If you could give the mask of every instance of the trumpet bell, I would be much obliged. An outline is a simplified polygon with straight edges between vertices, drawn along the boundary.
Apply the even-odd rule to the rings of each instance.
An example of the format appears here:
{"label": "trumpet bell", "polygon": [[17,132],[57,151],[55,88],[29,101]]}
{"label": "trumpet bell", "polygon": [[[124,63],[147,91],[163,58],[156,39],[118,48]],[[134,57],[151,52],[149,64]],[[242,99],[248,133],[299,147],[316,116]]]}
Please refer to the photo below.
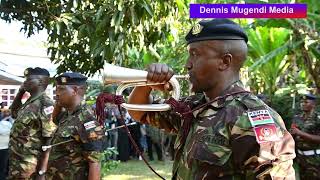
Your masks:
{"label": "trumpet bell", "polygon": [[117,66],[110,64],[105,64],[104,69],[103,79],[105,84],[112,83],[125,83],[142,82],[146,82],[147,78],[147,71],[133,69],[122,67]]}
{"label": "trumpet bell", "polygon": [[[115,83],[120,84],[117,89],[116,91],[116,95],[122,95],[122,92],[126,89],[130,87],[141,86],[156,85],[154,84],[147,84],[147,76],[148,72],[146,71],[127,68],[117,66],[109,64],[104,65],[103,80],[104,84],[106,84]],[[166,111],[170,109],[170,105],[166,104],[130,104],[124,103],[120,105],[128,110],[141,111]],[[177,100],[180,98],[180,87],[179,83],[175,77],[174,75],[169,81],[173,88],[172,97]]]}

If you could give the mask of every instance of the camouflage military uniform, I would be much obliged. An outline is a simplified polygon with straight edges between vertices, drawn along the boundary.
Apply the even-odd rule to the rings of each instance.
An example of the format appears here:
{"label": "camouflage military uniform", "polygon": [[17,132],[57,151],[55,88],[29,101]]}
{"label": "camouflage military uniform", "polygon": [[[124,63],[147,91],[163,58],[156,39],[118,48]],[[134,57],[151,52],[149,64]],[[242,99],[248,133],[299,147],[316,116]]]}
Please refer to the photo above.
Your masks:
{"label": "camouflage military uniform", "polygon": [[[299,165],[301,174],[300,172],[301,179],[306,179],[311,180],[316,179],[320,179],[320,145],[318,144],[311,143],[300,138],[301,137],[297,137],[295,138],[296,142],[297,156],[297,161]],[[293,119],[293,123],[302,131],[311,134],[320,136],[320,115],[318,112],[314,112],[309,116],[307,117],[303,114],[298,115]]]}
{"label": "camouflage military uniform", "polygon": [[[175,156],[173,168],[173,179],[255,179],[255,177],[263,178],[268,177],[283,179],[294,179],[294,171],[292,167],[292,161],[295,157],[294,146],[294,142],[291,136],[286,130],[282,119],[278,114],[255,96],[249,93],[241,93],[230,96],[226,96],[220,100],[193,112],[193,123],[184,145],[181,141],[182,127],[183,121],[178,114],[172,111],[168,112],[149,112],[140,120],[144,123],[148,123],[171,132],[177,132],[178,136],[175,145]],[[266,110],[273,121],[271,124],[274,128],[268,128],[269,124],[262,123],[254,128],[249,117],[249,112],[259,112],[256,110]],[[183,100],[188,104],[192,109],[207,102],[205,95],[194,95]],[[243,86],[241,82],[236,82],[221,94],[221,96],[235,92],[244,91]],[[268,130],[274,139],[268,139],[265,132],[265,136],[257,131],[262,128]],[[265,141],[261,141],[261,136],[266,138]],[[259,137],[260,143],[257,142]]]}
{"label": "camouflage military uniform", "polygon": [[37,163],[42,152],[41,147],[45,142],[44,137],[52,137],[53,134],[57,126],[51,121],[51,116],[53,109],[53,103],[51,99],[43,93],[36,97],[29,99],[22,107],[19,111],[16,120],[13,125],[10,136],[9,149],[10,149],[9,164],[9,175],[8,179],[29,179],[30,177],[35,175],[36,171]]}
{"label": "camouflage military uniform", "polygon": [[68,114],[68,112],[64,112],[59,115],[59,125],[51,144],[54,144],[64,142],[72,139],[76,140],[71,142],[52,147],[50,154],[48,169],[46,174],[46,178],[50,180],[79,180],[88,178],[89,166],[88,162],[100,162],[101,157],[102,145],[102,138],[104,134],[102,127],[98,123],[93,115],[93,113],[89,107],[85,105],[80,105],[72,114]]}

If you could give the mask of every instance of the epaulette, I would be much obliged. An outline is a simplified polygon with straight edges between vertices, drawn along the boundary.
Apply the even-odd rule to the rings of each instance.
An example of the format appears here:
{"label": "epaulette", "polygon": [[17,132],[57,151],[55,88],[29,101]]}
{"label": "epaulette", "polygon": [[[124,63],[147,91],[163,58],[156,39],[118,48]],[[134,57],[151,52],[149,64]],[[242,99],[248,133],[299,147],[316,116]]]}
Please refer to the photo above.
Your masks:
{"label": "epaulette", "polygon": [[246,95],[235,98],[241,103],[248,109],[260,109],[264,107],[267,108],[268,106],[260,99],[256,96],[252,94],[246,94]]}

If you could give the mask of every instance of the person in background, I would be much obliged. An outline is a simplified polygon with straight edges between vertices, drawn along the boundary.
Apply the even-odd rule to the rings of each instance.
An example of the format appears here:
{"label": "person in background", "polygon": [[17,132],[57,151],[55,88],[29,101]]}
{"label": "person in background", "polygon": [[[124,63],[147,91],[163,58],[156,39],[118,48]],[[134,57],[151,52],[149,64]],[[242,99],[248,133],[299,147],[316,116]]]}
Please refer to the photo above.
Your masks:
{"label": "person in background", "polygon": [[65,111],[57,115],[59,124],[57,129],[51,142],[51,145],[61,143],[57,146],[53,146],[51,149],[47,171],[44,169],[46,180],[100,180],[100,169],[102,157],[104,130],[97,120],[91,108],[83,102],[85,92],[87,87],[86,82],[87,78],[81,74],[73,72],[71,73],[64,73],[56,78],[56,107],[64,107]]}
{"label": "person in background", "polygon": [[[129,130],[131,134],[133,139],[136,143],[140,151],[143,152],[143,149],[141,145],[140,140],[142,135],[141,134],[140,127],[140,123],[136,122],[130,117],[128,113],[127,112],[127,116],[129,120],[129,123],[136,123],[129,126],[128,127]],[[136,151],[135,147],[134,146],[130,141],[130,138],[129,140],[130,152],[130,156],[134,158],[135,159],[139,159],[139,155]]]}
{"label": "person in background", "polygon": [[4,108],[3,102],[0,102],[0,120],[1,120],[3,116],[2,112],[2,108],[3,110]]}
{"label": "person in background", "polygon": [[8,148],[10,132],[12,125],[14,120],[12,118],[10,114],[10,110],[5,108],[1,110],[3,117],[0,121],[0,164],[0,180],[5,180],[8,174],[8,166],[9,152]]}
{"label": "person in background", "polygon": [[[120,162],[125,162],[129,160],[130,159],[129,155],[130,151],[129,140],[127,132],[125,128],[120,128],[117,130],[118,134],[117,149],[119,154],[118,155],[118,160],[122,161]],[[126,109],[122,108],[121,111],[123,112],[121,112],[124,118],[124,123],[128,124],[130,120],[128,116],[127,117],[127,113]],[[115,116],[117,120],[117,126],[119,126],[123,125],[119,111],[115,111]]]}
{"label": "person in background", "polygon": [[[140,127],[141,136],[140,140],[140,144],[143,151],[141,152],[147,152],[147,147],[146,132],[146,126],[145,124],[141,124]],[[139,160],[142,160],[142,157],[139,156]]]}
{"label": "person in background", "polygon": [[311,180],[320,179],[320,118],[320,113],[316,111],[316,96],[312,94],[307,94],[303,96],[301,104],[302,113],[298,114],[299,115],[294,116],[292,123],[291,129],[291,133],[294,137],[296,142],[296,151],[297,157],[296,159],[300,169],[299,173],[302,180],[306,179],[307,180]]}
{"label": "person in background", "polygon": [[150,161],[152,161],[154,160],[153,153],[153,147],[155,148],[157,156],[159,161],[163,161],[163,150],[162,152],[163,145],[162,141],[163,133],[160,129],[153,127],[149,125],[146,125],[146,135],[148,151],[148,156]]}
{"label": "person in background", "polygon": [[[45,69],[37,67],[35,68],[27,68],[24,73],[26,79],[20,88],[11,106],[11,112],[12,116],[15,120],[10,134],[9,149],[9,172],[8,179],[32,179],[38,176],[42,176],[40,169],[38,167],[42,166],[41,161],[46,158],[44,153],[40,147],[48,143],[56,130],[56,126],[52,120],[53,106],[53,101],[44,93],[49,83],[50,73]],[[31,95],[29,99],[23,104],[22,104],[21,100],[25,92],[29,92]]]}

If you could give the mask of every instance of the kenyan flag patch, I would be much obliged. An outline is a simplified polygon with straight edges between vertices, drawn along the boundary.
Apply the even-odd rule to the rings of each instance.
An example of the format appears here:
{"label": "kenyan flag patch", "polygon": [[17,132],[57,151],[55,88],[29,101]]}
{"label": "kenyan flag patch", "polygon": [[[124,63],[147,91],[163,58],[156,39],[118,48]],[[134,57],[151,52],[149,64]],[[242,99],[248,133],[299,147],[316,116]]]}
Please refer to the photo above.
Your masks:
{"label": "kenyan flag patch", "polygon": [[252,126],[253,127],[257,126],[258,125],[262,125],[267,124],[274,123],[274,121],[270,114],[271,113],[267,110],[265,109],[263,110],[249,111],[248,114],[249,119]]}

